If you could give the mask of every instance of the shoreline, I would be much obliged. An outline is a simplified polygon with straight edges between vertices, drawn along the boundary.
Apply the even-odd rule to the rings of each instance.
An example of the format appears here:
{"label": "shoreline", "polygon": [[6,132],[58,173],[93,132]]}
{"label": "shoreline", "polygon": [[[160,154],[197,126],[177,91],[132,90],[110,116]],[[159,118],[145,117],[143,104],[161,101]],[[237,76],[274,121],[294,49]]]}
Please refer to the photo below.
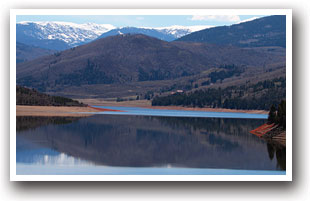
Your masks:
{"label": "shoreline", "polygon": [[113,101],[107,101],[95,99],[76,99],[79,101],[85,103],[89,105],[104,106],[110,106],[131,107],[136,107],[153,109],[174,110],[195,111],[216,112],[229,112],[238,113],[259,114],[268,114],[268,111],[262,110],[242,110],[236,109],[216,108],[200,108],[177,106],[153,106],[151,105],[151,101],[146,100],[126,101],[119,102]]}
{"label": "shoreline", "polygon": [[98,108],[90,106],[87,107],[100,111],[106,111],[119,112],[126,112],[122,110],[108,109],[102,108]]}
{"label": "shoreline", "polygon": [[16,116],[48,116],[73,117],[85,117],[95,115],[93,114],[88,114],[84,113],[84,114],[81,112],[89,112],[108,111],[112,111],[108,109],[96,108],[88,106],[86,107],[66,106],[36,106],[20,105],[16,105]]}
{"label": "shoreline", "polygon": [[236,113],[240,113],[257,114],[268,114],[268,112],[263,110],[241,110],[235,109],[217,108],[195,108],[191,107],[173,106],[146,106],[142,108],[158,109],[171,110],[176,110],[193,111],[197,111],[214,112],[221,112]]}
{"label": "shoreline", "polygon": [[[16,105],[16,116],[56,116],[79,117],[85,117],[90,116],[95,114],[83,114],[83,112],[96,113],[94,112],[103,111],[124,112],[126,111],[111,109],[97,108],[90,106],[85,107],[67,106],[36,106],[20,105]],[[268,114],[268,111],[258,110],[238,110],[234,109],[216,108],[196,108],[177,106],[152,106],[143,100],[143,102],[133,102],[129,104],[122,102],[100,101],[101,104],[95,104],[98,106],[109,106],[132,107],[136,107],[152,109],[171,110],[193,111],[216,112],[242,113],[255,114]]]}
{"label": "shoreline", "polygon": [[281,128],[277,125],[273,123],[274,124],[268,124],[266,123],[262,125],[255,129],[250,131],[250,133],[255,135],[260,138],[262,138],[268,141],[274,142],[283,146],[286,147],[286,131],[282,128]]}

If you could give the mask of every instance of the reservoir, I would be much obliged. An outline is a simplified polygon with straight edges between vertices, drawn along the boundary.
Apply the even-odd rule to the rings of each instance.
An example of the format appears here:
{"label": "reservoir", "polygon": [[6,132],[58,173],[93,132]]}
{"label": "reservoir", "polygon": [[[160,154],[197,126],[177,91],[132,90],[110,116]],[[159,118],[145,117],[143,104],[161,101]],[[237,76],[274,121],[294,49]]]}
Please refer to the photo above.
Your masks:
{"label": "reservoir", "polygon": [[266,122],[266,115],[254,114],[187,111],[156,110],[152,109],[117,107],[102,107],[112,109],[121,110],[126,112],[100,112],[88,117],[43,117],[21,116],[16,119],[17,128],[16,137],[16,169],[18,175],[92,175],[96,174],[101,175],[258,175],[274,175],[285,174],[286,155],[285,148],[259,138],[249,132]]}

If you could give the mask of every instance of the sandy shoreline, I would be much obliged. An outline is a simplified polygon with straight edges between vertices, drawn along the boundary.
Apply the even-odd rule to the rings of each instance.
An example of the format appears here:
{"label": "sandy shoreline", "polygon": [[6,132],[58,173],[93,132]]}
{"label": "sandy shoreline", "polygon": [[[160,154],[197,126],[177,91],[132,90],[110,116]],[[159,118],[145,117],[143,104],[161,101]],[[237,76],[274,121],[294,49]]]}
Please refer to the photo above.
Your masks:
{"label": "sandy shoreline", "polygon": [[78,112],[98,112],[98,110],[88,107],[76,107],[54,106],[31,106],[17,105],[16,108],[16,116],[54,116],[73,117],[84,117],[93,115],[91,114],[84,114]]}
{"label": "sandy shoreline", "polygon": [[146,100],[128,101],[117,102],[113,101],[107,101],[95,99],[81,99],[77,100],[80,101],[89,105],[108,106],[115,106],[134,107],[138,107],[156,109],[175,110],[196,111],[217,112],[232,112],[239,113],[260,114],[268,114],[268,111],[262,110],[239,110],[235,109],[215,108],[194,108],[190,107],[174,106],[153,106],[151,105],[151,101]]}

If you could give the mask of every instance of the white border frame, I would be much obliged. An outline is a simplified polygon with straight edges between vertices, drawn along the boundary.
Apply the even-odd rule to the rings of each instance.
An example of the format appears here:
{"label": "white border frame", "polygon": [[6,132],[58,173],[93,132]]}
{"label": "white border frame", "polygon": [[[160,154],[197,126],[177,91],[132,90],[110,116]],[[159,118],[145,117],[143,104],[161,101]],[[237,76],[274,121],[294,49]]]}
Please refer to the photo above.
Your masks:
{"label": "white border frame", "polygon": [[[292,181],[292,9],[11,9],[10,12],[10,180],[13,181]],[[16,175],[16,88],[16,15],[103,15],[108,15],[286,15],[286,105],[286,110],[287,114],[286,121],[286,175]]]}

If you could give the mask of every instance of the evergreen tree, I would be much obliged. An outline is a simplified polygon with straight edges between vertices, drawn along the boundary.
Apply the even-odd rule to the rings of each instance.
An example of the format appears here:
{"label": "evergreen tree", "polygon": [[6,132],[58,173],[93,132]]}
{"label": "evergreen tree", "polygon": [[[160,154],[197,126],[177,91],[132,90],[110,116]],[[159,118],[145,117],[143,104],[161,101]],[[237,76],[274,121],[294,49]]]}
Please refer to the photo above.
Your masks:
{"label": "evergreen tree", "polygon": [[284,128],[286,128],[286,101],[284,100],[282,100],[278,107],[278,115],[277,113],[278,118],[277,121],[278,119],[278,124]]}
{"label": "evergreen tree", "polygon": [[276,111],[276,107],[272,104],[272,107],[271,105],[268,117],[268,123],[276,123],[277,117]]}

